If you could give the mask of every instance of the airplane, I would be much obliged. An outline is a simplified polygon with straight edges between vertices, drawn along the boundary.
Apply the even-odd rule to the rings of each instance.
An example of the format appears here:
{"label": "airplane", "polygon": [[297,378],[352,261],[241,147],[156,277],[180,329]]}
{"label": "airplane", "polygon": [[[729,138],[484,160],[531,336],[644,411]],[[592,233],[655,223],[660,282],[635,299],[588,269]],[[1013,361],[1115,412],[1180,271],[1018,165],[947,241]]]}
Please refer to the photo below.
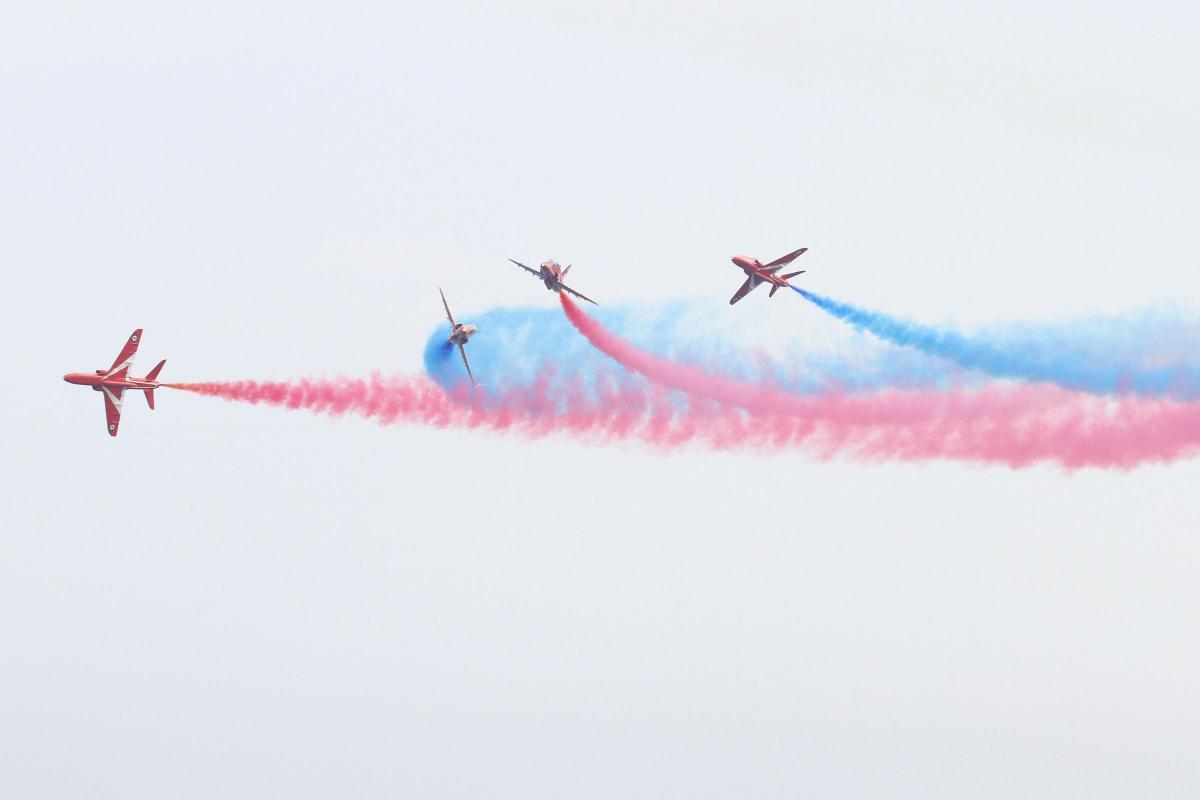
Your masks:
{"label": "airplane", "polygon": [[471,337],[479,332],[475,326],[467,324],[458,323],[454,320],[443,292],[439,286],[439,292],[449,321],[451,325],[451,334],[447,341],[458,347],[469,377],[473,386],[478,385],[474,378],[465,350],[465,346]]}
{"label": "airplane", "polygon": [[513,259],[508,259],[513,263],[542,280],[548,290],[557,292],[564,291],[590,303],[598,305],[595,301],[565,285],[562,281],[572,265],[563,268],[556,261],[550,260],[543,262],[537,271]]}
{"label": "airplane", "polygon": [[761,283],[770,283],[772,287],[768,296],[773,296],[780,287],[789,287],[788,279],[805,272],[804,270],[782,275],[776,274],[779,270],[807,251],[806,246],[764,265],[758,259],[745,256],[736,256],[731,259],[733,264],[741,269],[747,275],[747,279],[729,301],[730,305],[735,304]]}
{"label": "airplane", "polygon": [[153,391],[161,385],[156,380],[165,363],[165,359],[161,361],[143,378],[130,377],[129,373],[142,336],[142,328],[133,332],[109,370],[97,370],[93,373],[70,373],[64,376],[65,381],[72,384],[90,386],[94,391],[103,392],[108,432],[113,438],[117,435],[122,408],[123,393],[127,390],[142,390],[151,410],[155,408]]}

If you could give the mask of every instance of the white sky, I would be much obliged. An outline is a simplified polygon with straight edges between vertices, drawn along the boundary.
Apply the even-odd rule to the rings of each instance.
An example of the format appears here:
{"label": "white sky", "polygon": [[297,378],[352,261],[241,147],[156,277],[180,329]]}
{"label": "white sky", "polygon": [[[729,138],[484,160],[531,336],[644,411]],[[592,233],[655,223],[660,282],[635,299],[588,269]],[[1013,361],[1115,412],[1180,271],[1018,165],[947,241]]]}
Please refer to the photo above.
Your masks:
{"label": "white sky", "polygon": [[[146,327],[139,368],[166,356],[166,381],[418,370],[443,284],[462,318],[497,304],[554,301],[503,259],[574,261],[579,288],[606,303],[731,294],[740,280],[727,257],[741,251],[770,258],[806,244],[806,287],[925,320],[970,324],[1132,310],[1163,301],[1199,309],[1200,15],[1194,4],[742,3],[403,4],[223,3],[204,4],[7,2],[0,10],[0,244],[9,371],[0,551],[0,783],[9,797],[417,796],[962,797],[1191,797],[1200,791],[1197,462],[1119,473],[814,462],[799,456],[680,455],[368,424],[161,392],[153,415],[131,397],[118,439],[105,436],[99,399],[59,377],[107,365],[133,327]],[[799,301],[757,293],[736,308],[772,342],[836,325]]]}

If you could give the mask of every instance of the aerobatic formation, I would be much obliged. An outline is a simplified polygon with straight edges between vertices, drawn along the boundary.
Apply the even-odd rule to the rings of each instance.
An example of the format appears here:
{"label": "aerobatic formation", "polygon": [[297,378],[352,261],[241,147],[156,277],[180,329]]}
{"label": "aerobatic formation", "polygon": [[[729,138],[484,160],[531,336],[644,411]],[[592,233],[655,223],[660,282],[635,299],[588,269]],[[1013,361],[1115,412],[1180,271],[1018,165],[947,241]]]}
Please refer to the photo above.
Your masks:
{"label": "aerobatic formation", "polygon": [[808,248],[801,248],[766,264],[745,255],[731,260],[746,276],[731,305],[762,284],[794,290],[813,306],[854,327],[853,352],[817,355],[794,348],[782,358],[735,346],[697,325],[695,304],[678,301],[650,310],[600,308],[588,313],[571,298],[596,303],[563,282],[570,268],[548,259],[537,270],[513,260],[558,295],[560,309],[494,308],[469,325],[455,320],[444,292],[438,289],[450,330],[440,327],[429,337],[424,356],[425,374],[267,381],[157,382],[163,361],[142,379],[128,376],[143,331],[136,330],[109,370],[65,375],[67,382],[90,386],[103,395],[109,434],[116,436],[125,391],[142,390],[153,409],[155,388],[164,386],[235,401],[262,403],[332,415],[355,414],[381,422],[506,431],[525,437],[568,436],[596,443],[635,441],[660,450],[688,448],[801,453],[816,459],[927,461],[941,459],[1022,467],[1045,462],[1069,469],[1088,467],[1125,469],[1191,457],[1200,451],[1200,361],[1187,347],[1200,330],[1196,317],[1159,312],[1054,325],[1009,325],[971,334],[908,321],[819,295],[788,283],[803,271],[779,274]]}

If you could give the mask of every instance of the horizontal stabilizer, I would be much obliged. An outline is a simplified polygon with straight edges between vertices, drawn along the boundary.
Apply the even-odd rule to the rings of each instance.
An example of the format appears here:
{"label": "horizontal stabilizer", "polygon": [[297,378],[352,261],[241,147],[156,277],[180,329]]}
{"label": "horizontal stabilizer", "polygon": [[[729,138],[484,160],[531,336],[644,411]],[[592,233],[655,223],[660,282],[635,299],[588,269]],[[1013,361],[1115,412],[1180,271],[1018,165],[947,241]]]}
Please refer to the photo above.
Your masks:
{"label": "horizontal stabilizer", "polygon": [[806,272],[804,269],[799,271],[783,275],[782,277],[786,280]]}
{"label": "horizontal stabilizer", "polygon": [[149,388],[143,390],[149,407],[152,411],[155,407],[154,396],[154,390]]}
{"label": "horizontal stabilizer", "polygon": [[144,378],[149,381],[153,381],[157,380],[159,374],[165,364],[165,359],[162,359]]}

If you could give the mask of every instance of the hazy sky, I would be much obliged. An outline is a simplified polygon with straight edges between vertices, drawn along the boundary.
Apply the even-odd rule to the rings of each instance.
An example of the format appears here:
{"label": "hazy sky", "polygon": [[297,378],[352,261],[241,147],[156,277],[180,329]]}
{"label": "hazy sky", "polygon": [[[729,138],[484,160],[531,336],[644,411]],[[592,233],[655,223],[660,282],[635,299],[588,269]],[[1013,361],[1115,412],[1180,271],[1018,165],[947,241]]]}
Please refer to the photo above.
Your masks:
{"label": "hazy sky", "polygon": [[[605,447],[339,420],[161,391],[153,414],[131,396],[118,439],[106,437],[100,400],[60,375],[107,366],[133,327],[146,328],[137,375],[166,356],[165,380],[416,372],[445,287],[461,318],[497,305],[555,301],[504,259],[572,261],[578,288],[609,304],[730,295],[742,279],[727,259],[740,251],[770,258],[806,245],[806,287],[917,319],[973,324],[1138,310],[1159,302],[1199,309],[1200,15],[1194,4],[898,3],[536,3],[199,4],[7,2],[0,9],[0,238],[9,369],[0,549],[0,793],[15,797],[411,796],[426,797],[1194,797],[1200,790],[1198,461],[1121,473],[815,461],[802,455],[652,454],[635,445]],[[842,329],[804,302],[759,291],[733,309],[772,342],[822,339]]]}

